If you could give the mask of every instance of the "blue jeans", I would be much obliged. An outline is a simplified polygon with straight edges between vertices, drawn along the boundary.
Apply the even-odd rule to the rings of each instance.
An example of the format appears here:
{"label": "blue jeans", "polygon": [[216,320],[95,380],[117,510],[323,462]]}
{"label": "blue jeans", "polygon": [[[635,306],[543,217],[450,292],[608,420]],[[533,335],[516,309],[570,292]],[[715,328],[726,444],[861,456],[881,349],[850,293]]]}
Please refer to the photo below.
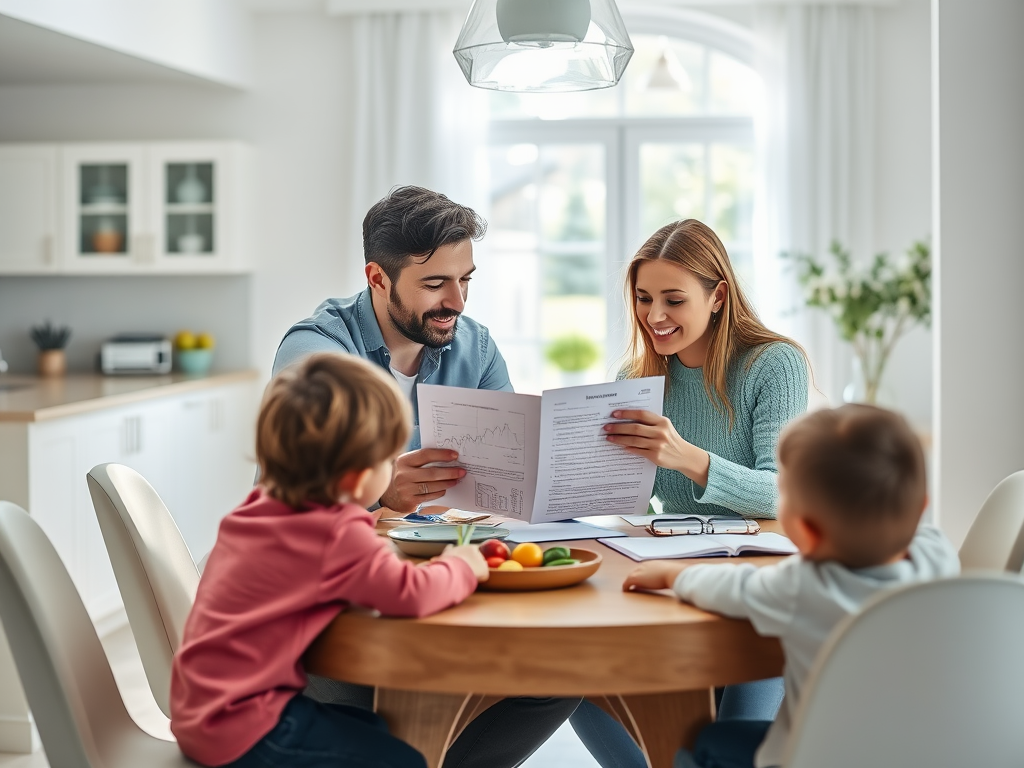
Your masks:
{"label": "blue jeans", "polygon": [[[602,768],[646,768],[646,762],[641,751],[622,725],[594,704],[584,700],[570,718],[570,723],[581,740]],[[781,677],[725,687],[718,710],[718,723],[711,725],[709,729],[726,721],[770,721],[774,719],[783,696],[783,684]],[[759,739],[754,750],[760,743]]]}
{"label": "blue jeans", "polygon": [[223,768],[426,768],[425,758],[414,748],[388,733],[386,724],[378,715],[365,710],[343,705],[323,704],[301,695],[296,695],[285,708],[276,726],[240,758]]}
{"label": "blue jeans", "polygon": [[698,736],[692,755],[685,750],[680,750],[675,759],[674,768],[753,768],[755,755],[773,721],[747,720],[730,720],[712,723],[703,729]]}

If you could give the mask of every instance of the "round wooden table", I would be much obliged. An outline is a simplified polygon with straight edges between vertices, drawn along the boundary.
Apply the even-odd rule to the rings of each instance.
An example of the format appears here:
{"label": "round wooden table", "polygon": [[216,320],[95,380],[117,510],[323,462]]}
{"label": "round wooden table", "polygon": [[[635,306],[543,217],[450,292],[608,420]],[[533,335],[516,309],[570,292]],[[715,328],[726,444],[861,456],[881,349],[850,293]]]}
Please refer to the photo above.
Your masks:
{"label": "round wooden table", "polygon": [[[304,656],[306,669],[313,674],[376,687],[375,707],[395,734],[423,752],[430,768],[440,768],[446,748],[476,715],[499,699],[510,696],[586,696],[621,722],[640,746],[652,768],[670,768],[677,748],[691,745],[701,727],[712,720],[714,712],[713,687],[781,675],[783,656],[777,640],[758,637],[748,622],[726,619],[679,602],[671,593],[624,593],[620,585],[636,563],[595,541],[564,542],[599,552],[605,558],[599,571],[581,585],[552,591],[508,593],[478,591],[459,606],[422,619],[383,618],[358,609],[339,614]],[[616,520],[616,527],[630,535],[648,535],[616,518],[601,518],[602,526]],[[776,557],[716,559],[710,562],[778,562]],[[762,530],[779,530],[774,521],[762,521]]]}

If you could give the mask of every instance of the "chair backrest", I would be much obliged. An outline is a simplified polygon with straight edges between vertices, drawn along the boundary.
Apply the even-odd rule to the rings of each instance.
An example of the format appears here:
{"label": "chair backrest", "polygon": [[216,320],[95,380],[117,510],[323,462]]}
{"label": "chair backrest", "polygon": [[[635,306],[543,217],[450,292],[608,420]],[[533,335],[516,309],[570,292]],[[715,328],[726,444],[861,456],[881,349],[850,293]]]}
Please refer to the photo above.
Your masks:
{"label": "chair backrest", "polygon": [[1024,751],[1024,730],[1020,723],[1020,700],[1024,685],[1024,661],[1019,654],[1024,630],[1024,582],[1004,574],[979,574],[910,586],[881,596],[836,628],[819,654],[799,703],[783,763],[786,768],[862,768],[866,766],[928,766],[934,768],[974,765],[1006,766],[1020,765]]}
{"label": "chair backrest", "polygon": [[988,496],[972,525],[959,551],[961,563],[964,569],[1004,570],[1019,573],[1024,565],[1024,471],[1018,471],[1001,481]]}
{"label": "chair backrest", "polygon": [[110,733],[138,730],[126,710],[92,622],[60,558],[38,524],[20,507],[0,500],[0,617],[50,765],[74,768],[103,765],[101,757]]}
{"label": "chair backrest", "polygon": [[199,572],[173,518],[155,490],[140,474],[125,466],[111,463],[98,465],[87,473],[87,482],[105,543],[151,690],[161,710],[170,717],[169,696],[172,659],[180,644],[188,614],[194,602],[199,580]]}

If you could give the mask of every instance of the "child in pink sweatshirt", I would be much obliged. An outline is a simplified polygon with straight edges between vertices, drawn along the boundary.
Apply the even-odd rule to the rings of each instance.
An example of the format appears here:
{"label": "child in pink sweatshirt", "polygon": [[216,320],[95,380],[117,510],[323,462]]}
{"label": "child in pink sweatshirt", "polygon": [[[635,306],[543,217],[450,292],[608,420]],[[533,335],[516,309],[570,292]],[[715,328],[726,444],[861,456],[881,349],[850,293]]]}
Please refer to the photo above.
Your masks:
{"label": "child in pink sweatshirt", "polygon": [[393,461],[408,440],[411,421],[410,407],[392,379],[366,362],[350,356],[319,354],[280,374],[269,386],[258,417],[256,450],[262,482],[221,524],[173,665],[171,688],[171,728],[184,754],[204,765],[243,768],[374,766],[424,768],[426,762],[416,750],[390,734],[378,716],[357,708],[322,704],[300,694],[307,680],[300,658],[312,642],[347,605],[367,606],[390,616],[421,616],[440,611],[465,599],[488,574],[477,547],[454,547],[433,562],[419,566],[396,557],[387,540],[374,534],[374,517],[364,508],[377,499],[390,482]]}

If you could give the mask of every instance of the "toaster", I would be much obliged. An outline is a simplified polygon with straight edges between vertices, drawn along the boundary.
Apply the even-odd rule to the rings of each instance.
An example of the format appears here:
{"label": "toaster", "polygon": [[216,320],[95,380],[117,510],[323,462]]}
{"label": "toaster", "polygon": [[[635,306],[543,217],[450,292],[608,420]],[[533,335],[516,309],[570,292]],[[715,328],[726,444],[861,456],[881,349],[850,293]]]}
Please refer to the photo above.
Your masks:
{"label": "toaster", "polygon": [[165,374],[170,372],[172,364],[171,349],[171,342],[165,337],[153,334],[120,334],[103,343],[100,354],[100,369],[105,374]]}

